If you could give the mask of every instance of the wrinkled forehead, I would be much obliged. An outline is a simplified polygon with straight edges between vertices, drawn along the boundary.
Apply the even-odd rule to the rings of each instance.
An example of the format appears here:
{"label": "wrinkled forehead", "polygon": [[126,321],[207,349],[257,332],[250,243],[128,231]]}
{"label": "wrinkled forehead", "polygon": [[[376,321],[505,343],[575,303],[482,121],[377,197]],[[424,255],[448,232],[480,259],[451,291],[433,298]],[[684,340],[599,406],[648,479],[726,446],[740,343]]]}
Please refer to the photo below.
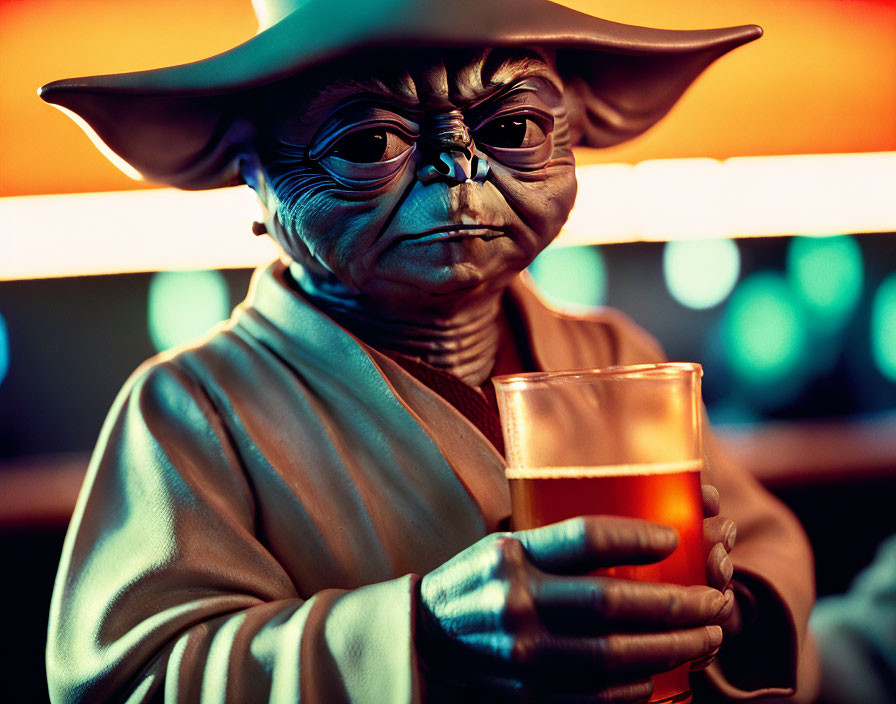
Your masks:
{"label": "wrinkled forehead", "polygon": [[337,105],[360,95],[376,96],[412,109],[427,111],[458,109],[487,97],[501,88],[524,78],[540,77],[545,88],[558,95],[562,94],[562,82],[554,67],[554,56],[549,52],[534,48],[495,48],[491,49],[416,49],[363,53],[338,61],[313,75],[285,81],[268,88],[264,107],[268,120],[296,125],[300,122],[307,126],[321,122]]}
{"label": "wrinkled forehead", "polygon": [[562,85],[552,66],[552,58],[537,49],[495,49],[457,50],[415,50],[388,55],[375,66],[361,69],[339,78],[321,89],[314,102],[343,98],[359,92],[378,94],[424,109],[449,109],[479,100],[500,87],[524,77],[541,76],[553,83],[558,92],[562,90]]}

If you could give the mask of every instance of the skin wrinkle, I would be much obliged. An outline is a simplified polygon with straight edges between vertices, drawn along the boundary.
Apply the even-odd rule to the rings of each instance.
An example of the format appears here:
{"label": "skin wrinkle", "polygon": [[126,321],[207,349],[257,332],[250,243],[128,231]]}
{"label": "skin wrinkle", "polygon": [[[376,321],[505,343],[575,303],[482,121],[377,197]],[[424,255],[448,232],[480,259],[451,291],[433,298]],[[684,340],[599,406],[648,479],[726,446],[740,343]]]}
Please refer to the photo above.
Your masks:
{"label": "skin wrinkle", "polygon": [[384,221],[377,234],[374,241],[376,242],[380,241],[402,205],[410,195],[415,184],[414,180],[409,179],[407,185],[402,191],[394,208],[389,212],[388,216]]}
{"label": "skin wrinkle", "polygon": [[[500,298],[507,285],[557,234],[574,200],[575,182],[561,82],[548,58],[530,51],[506,50],[428,50],[371,58],[369,73],[378,77],[328,74],[315,80],[320,89],[310,92],[310,81],[272,88],[261,102],[268,117],[259,130],[258,174],[246,176],[262,197],[269,231],[303,269],[296,278],[302,291],[354,333],[373,346],[406,354],[453,373],[474,386],[482,383],[491,371],[498,347]],[[541,129],[550,159],[528,167],[525,159],[540,159],[538,142],[524,142],[520,148],[491,151],[472,134],[471,150],[482,149],[491,169],[483,180],[460,182],[447,175],[425,183],[418,179],[417,168],[469,139],[467,131],[504,116],[553,121]],[[387,159],[369,166],[329,156],[344,137],[369,124],[393,125],[391,115],[400,123],[392,128],[404,132],[402,116],[420,125],[416,146],[389,176]],[[469,228],[477,224],[487,229],[421,238],[421,233],[457,226]],[[273,125],[272,115],[293,115]]]}

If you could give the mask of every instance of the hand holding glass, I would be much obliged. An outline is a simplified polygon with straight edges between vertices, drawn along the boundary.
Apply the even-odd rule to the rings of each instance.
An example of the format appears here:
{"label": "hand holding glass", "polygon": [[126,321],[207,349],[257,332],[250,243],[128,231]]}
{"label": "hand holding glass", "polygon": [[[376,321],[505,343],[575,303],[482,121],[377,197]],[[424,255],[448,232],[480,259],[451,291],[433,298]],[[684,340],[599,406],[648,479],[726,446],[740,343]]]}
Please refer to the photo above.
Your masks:
{"label": "hand holding glass", "polygon": [[[654,564],[621,566],[600,570],[598,574],[626,579],[687,585],[705,585],[705,558],[702,545],[703,521],[700,474],[703,464],[700,383],[702,368],[696,364],[670,363],[611,368],[593,371],[537,373],[495,378],[507,456],[514,530],[536,528],[581,515],[618,515],[644,519],[676,528],[681,541],[670,557]],[[688,664],[654,677],[654,692],[651,702],[689,703]]]}

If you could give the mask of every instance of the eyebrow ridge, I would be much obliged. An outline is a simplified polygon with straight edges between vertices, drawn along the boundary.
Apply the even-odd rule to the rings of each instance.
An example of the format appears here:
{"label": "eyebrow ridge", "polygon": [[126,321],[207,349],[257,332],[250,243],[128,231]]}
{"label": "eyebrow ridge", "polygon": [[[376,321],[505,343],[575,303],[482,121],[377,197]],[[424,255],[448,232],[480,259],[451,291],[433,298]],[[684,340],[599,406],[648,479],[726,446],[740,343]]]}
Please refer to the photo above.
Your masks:
{"label": "eyebrow ridge", "polygon": [[[465,105],[463,109],[468,110],[477,110],[485,107],[488,103],[498,101],[517,93],[528,92],[537,92],[537,87],[531,84],[531,79],[536,78],[541,78],[548,85],[552,88],[556,88],[551,81],[541,75],[531,74],[533,75],[523,76],[513,81],[497,87],[496,90]],[[560,97],[562,94],[557,91],[556,96]]]}
{"label": "eyebrow ridge", "polygon": [[[315,97],[313,101],[334,99],[338,102],[332,111],[341,109],[355,100],[364,100],[374,103],[381,101],[385,106],[396,106],[409,116],[421,116],[424,111],[419,95],[411,97],[399,93],[374,77],[367,79],[345,79],[326,85]],[[493,77],[506,72],[513,72],[512,78],[496,86],[490,86],[480,95],[456,107],[462,110],[474,108],[487,101],[512,92],[522,82],[532,78],[541,78],[553,91],[557,97],[562,97],[562,88],[555,83],[547,65],[543,62],[517,58],[508,58],[496,69],[490,72]]]}
{"label": "eyebrow ridge", "polygon": [[[411,102],[391,92],[375,90],[360,94],[354,94],[333,108],[330,119],[338,112],[349,110],[356,104],[360,106],[369,105],[382,107],[417,122],[423,118],[426,111],[421,107],[419,102]],[[561,95],[552,81],[541,71],[535,71],[528,75],[518,76],[512,81],[494,87],[486,93],[458,107],[462,111],[481,109],[490,102],[497,101],[519,92],[534,92],[538,89],[530,84],[531,79],[540,79],[556,92],[557,97]],[[356,86],[361,87],[360,81]]]}

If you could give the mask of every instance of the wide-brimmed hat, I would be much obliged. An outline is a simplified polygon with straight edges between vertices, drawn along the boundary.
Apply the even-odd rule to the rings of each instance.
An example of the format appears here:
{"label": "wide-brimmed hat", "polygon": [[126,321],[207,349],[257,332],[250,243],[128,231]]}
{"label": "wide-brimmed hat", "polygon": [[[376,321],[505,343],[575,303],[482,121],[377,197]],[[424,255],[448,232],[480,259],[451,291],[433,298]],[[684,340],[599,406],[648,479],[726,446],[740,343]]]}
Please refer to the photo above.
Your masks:
{"label": "wide-brimmed hat", "polygon": [[41,98],[71,112],[85,130],[96,135],[108,149],[146,179],[189,189],[215,188],[239,183],[237,151],[246,137],[236,119],[240,97],[267,84],[305,72],[357,51],[385,48],[429,48],[527,46],[555,49],[561,77],[580,95],[582,108],[573,132],[589,146],[609,146],[637,136],[661,119],[698,75],[719,56],[762,35],[757,26],[687,31],[659,30],[609,22],[545,0],[255,0],[260,29],[256,36],[228,51],[194,63],[146,71],[60,80],[41,87]]}

